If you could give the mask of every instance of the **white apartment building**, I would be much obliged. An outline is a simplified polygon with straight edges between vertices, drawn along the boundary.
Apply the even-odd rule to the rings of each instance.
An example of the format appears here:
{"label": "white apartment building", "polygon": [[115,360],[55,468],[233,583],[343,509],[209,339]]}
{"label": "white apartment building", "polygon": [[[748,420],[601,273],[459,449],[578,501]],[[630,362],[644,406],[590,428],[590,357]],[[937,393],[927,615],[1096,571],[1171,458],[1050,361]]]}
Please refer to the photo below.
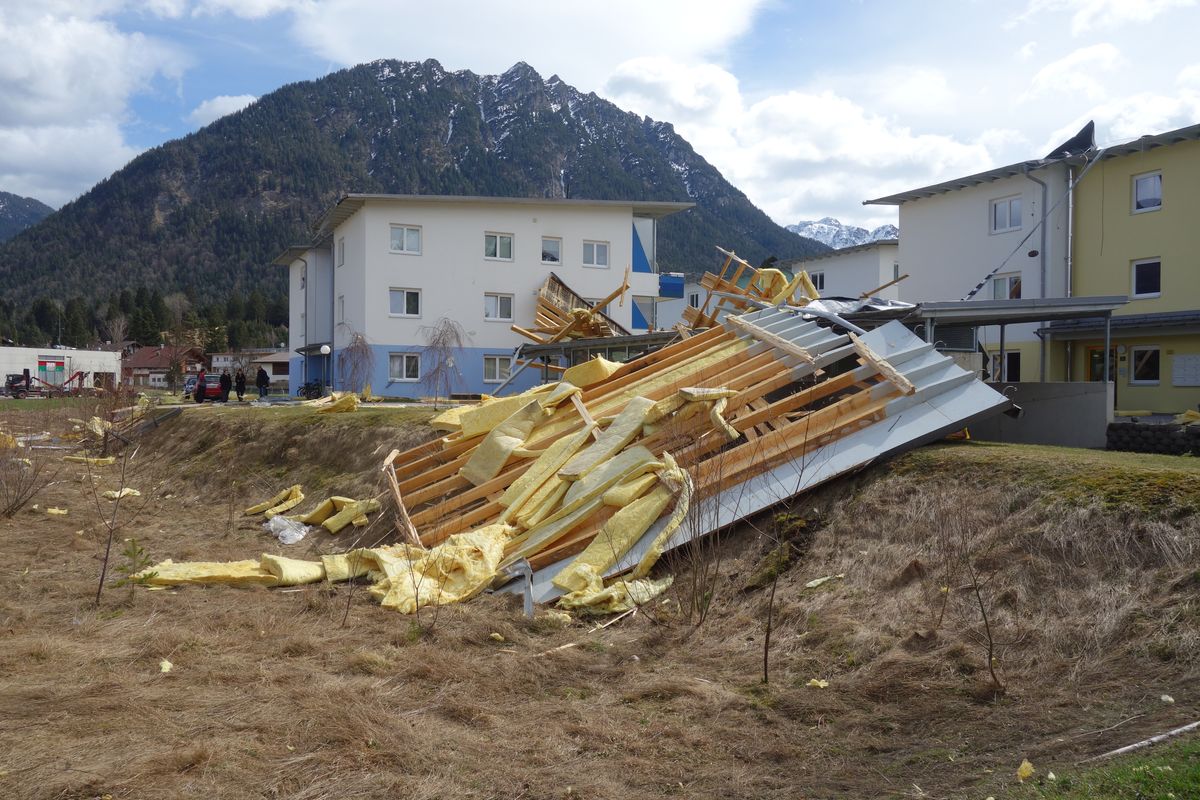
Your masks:
{"label": "white apartment building", "polygon": [[[1067,194],[1072,165],[1064,158],[1022,162],[865,202],[869,204],[898,206],[900,231],[897,260],[901,271],[910,276],[897,285],[893,298],[912,303],[972,299],[976,300],[1067,297],[1069,200]],[[977,339],[993,357],[992,376],[1012,381],[1037,379],[1043,347],[1036,336],[1037,324],[1010,325],[1006,332],[1006,364],[999,364],[999,327],[979,328]]]}
{"label": "white apartment building", "polygon": [[[881,239],[861,245],[833,250],[807,259],[785,262],[782,266],[794,272],[806,271],[821,296],[855,298],[893,281],[901,275],[898,239]],[[876,292],[875,296],[893,300],[900,300],[898,283]]]}
{"label": "white apartment building", "polygon": [[[653,327],[654,303],[661,293],[656,257],[657,220],[692,207],[692,203],[519,198],[357,194],[345,196],[319,222],[311,245],[289,248],[271,263],[289,268],[290,390],[294,393],[304,381],[318,380],[340,389],[347,384],[352,366],[344,351],[356,334],[363,335],[371,350],[369,382],[375,395],[416,398],[446,391],[429,383],[439,355],[427,347],[431,331],[444,318],[458,323],[465,337],[464,347],[451,355],[452,393],[484,393],[495,390],[515,369],[513,351],[527,340],[509,328],[515,323],[526,328],[533,323],[536,293],[552,271],[581,297],[604,298],[620,286],[628,267],[631,287],[623,305],[613,302],[606,312],[632,332]],[[527,388],[540,380],[540,370],[529,369],[514,382],[514,388]]]}

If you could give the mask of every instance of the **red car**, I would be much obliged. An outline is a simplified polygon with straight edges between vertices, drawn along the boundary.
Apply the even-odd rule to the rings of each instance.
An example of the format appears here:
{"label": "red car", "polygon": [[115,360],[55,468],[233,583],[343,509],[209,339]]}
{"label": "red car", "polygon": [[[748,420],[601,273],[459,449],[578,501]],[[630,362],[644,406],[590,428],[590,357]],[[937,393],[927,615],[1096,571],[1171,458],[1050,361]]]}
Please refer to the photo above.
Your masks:
{"label": "red car", "polygon": [[[220,385],[220,375],[209,374],[205,376],[204,400],[216,402],[220,400],[222,396]],[[185,385],[185,392],[190,384],[192,390],[186,393],[194,400],[195,396],[195,380],[191,379]]]}

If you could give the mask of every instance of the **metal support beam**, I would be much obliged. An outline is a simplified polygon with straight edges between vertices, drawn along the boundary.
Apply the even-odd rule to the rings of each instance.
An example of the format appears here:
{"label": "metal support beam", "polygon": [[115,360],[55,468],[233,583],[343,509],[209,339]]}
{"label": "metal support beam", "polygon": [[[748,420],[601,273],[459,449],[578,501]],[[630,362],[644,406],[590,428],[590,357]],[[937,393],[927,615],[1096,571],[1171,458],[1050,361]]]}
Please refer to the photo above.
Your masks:
{"label": "metal support beam", "polygon": [[1000,324],[999,352],[999,357],[1000,365],[998,378],[1002,382],[1008,380],[1007,371],[1006,346],[1006,325]]}
{"label": "metal support beam", "polygon": [[1110,382],[1111,378],[1110,374],[1111,330],[1111,311],[1105,315],[1103,361],[1104,366],[1103,371],[1103,379],[1106,384]]}

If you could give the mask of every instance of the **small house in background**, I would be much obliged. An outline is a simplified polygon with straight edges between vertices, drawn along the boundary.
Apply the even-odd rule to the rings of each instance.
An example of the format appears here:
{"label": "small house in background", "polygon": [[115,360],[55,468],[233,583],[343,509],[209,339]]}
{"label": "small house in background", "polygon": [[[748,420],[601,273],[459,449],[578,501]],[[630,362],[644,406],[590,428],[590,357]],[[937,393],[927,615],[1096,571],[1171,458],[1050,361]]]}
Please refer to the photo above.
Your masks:
{"label": "small house in background", "polygon": [[214,353],[209,355],[210,363],[209,369],[213,372],[218,374],[227,370],[232,376],[239,368],[249,373],[251,364],[257,359],[272,353],[279,352],[272,348],[247,348],[236,352]]}
{"label": "small house in background", "polygon": [[206,365],[203,349],[196,347],[170,346],[141,347],[122,361],[122,380],[125,385],[134,388],[152,388],[165,389],[169,388],[168,374],[173,364],[178,364],[181,376],[195,375]]}
{"label": "small house in background", "polygon": [[804,259],[790,260],[778,263],[776,267],[794,273],[805,270],[821,296],[857,298],[865,293],[891,300],[901,300],[902,284],[895,284],[879,289],[901,277],[898,239],[879,239],[865,244],[837,249]]}
{"label": "small house in background", "polygon": [[[552,271],[581,298],[606,298],[622,285],[628,270],[629,288],[623,300],[610,302],[607,312],[626,331],[654,329],[656,299],[682,291],[676,276],[659,276],[656,248],[658,219],[691,208],[693,203],[496,197],[355,194],[344,197],[318,222],[313,242],[288,249],[271,263],[289,268],[290,391],[309,381],[320,381],[341,389],[355,382],[370,383],[375,394],[394,397],[492,392],[515,371],[514,351],[527,340],[510,328],[514,324],[526,327],[534,319],[538,293]],[[438,330],[445,334],[446,319],[460,326],[463,347],[431,346]],[[530,370],[514,381],[514,388],[527,388],[538,380],[538,371]]]}
{"label": "small house in background", "polygon": [[255,358],[242,367],[246,374],[248,386],[254,386],[257,371],[260,367],[265,369],[271,380],[271,390],[289,392],[290,366],[292,355],[287,351],[272,351]]}

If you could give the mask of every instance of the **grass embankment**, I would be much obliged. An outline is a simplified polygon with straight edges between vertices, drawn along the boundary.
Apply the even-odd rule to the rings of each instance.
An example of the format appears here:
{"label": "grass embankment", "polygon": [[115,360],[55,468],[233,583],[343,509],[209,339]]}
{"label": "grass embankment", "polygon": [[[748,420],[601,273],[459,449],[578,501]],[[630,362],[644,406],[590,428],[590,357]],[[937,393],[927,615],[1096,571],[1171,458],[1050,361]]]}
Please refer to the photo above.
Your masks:
{"label": "grass embankment", "polygon": [[[1200,718],[1200,575],[1200,525],[1189,504],[1198,466],[1190,459],[973,444],[928,448],[828,486],[662,562],[677,579],[667,596],[607,629],[524,620],[517,599],[494,594],[412,619],[379,608],[359,586],[316,585],[281,591],[191,587],[163,592],[108,588],[99,607],[92,606],[109,505],[71,467],[36,501],[69,509],[66,518],[26,512],[0,526],[0,789],[15,797],[285,797],[546,798],[1038,797],[1037,791],[1068,791],[1101,774],[1072,768],[1076,762]],[[240,510],[295,482],[311,497],[378,491],[380,462],[389,450],[430,439],[415,410],[366,408],[351,414],[229,407],[188,410],[141,442],[127,481],[144,495],[122,504],[120,537],[135,537],[154,560],[230,560],[270,551],[303,558],[353,545],[360,533],[316,534],[283,548]],[[1192,743],[1146,755],[1179,774],[1195,761]],[[1054,785],[1016,782],[1022,758],[1060,777]],[[1003,692],[988,691],[987,633],[979,608],[983,601]],[[1120,482],[1156,482],[1162,502],[1119,494]],[[116,488],[116,467],[98,469],[97,489]],[[984,579],[979,593],[972,588],[967,563]],[[385,511],[374,525],[383,536],[391,524]]]}

